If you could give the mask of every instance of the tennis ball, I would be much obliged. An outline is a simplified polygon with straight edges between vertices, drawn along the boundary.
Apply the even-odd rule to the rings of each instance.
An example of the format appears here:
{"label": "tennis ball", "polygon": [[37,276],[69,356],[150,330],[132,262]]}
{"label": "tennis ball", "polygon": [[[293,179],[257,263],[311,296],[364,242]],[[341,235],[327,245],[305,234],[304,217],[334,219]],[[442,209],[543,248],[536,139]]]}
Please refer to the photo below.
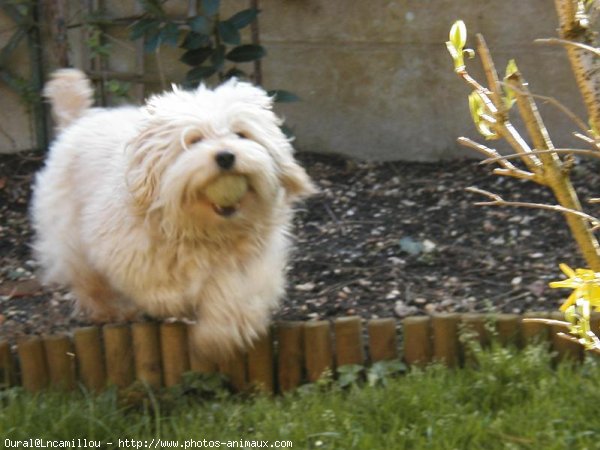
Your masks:
{"label": "tennis ball", "polygon": [[227,174],[219,177],[205,188],[205,196],[214,204],[223,207],[233,206],[240,202],[240,201],[248,191],[248,182],[246,176],[231,174]]}

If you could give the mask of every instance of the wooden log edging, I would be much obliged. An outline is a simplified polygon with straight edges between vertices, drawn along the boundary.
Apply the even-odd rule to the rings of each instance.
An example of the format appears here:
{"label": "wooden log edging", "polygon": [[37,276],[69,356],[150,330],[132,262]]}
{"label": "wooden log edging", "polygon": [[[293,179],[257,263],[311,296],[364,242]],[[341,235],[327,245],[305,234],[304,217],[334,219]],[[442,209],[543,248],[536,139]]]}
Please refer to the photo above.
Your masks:
{"label": "wooden log edging", "polygon": [[108,325],[103,328],[103,336],[104,340],[107,377],[108,384],[123,388],[132,384],[135,380],[135,372],[132,333],[131,328],[123,324]]}
{"label": "wooden log edging", "polygon": [[295,388],[301,384],[303,378],[304,358],[303,322],[279,322],[275,328],[275,333],[278,345],[277,364],[276,376],[280,392],[286,392]]}
{"label": "wooden log edging", "polygon": [[431,362],[432,356],[432,337],[430,327],[431,318],[427,316],[418,316],[404,319],[402,324],[404,332],[403,346],[405,362],[411,365],[423,366]]}
{"label": "wooden log edging", "polygon": [[162,386],[162,366],[159,329],[156,323],[143,322],[132,324],[132,334],[134,358],[135,376],[137,381],[148,384],[149,386],[157,388]]}
{"label": "wooden log edging", "polygon": [[174,386],[181,383],[183,374],[189,371],[190,367],[189,360],[188,331],[186,325],[180,322],[170,322],[160,324],[160,343],[164,386],[169,387]]}
{"label": "wooden log edging", "polygon": [[90,391],[95,392],[99,392],[105,388],[107,383],[106,368],[101,336],[101,331],[99,327],[92,326],[78,329],[74,331],[74,344],[79,378],[84,386]]}
{"label": "wooden log edging", "polygon": [[9,387],[17,384],[17,374],[16,367],[9,343],[5,341],[0,341],[0,389]]}
{"label": "wooden log edging", "polygon": [[48,386],[48,371],[44,352],[44,348],[42,340],[36,336],[20,339],[17,345],[18,359],[20,363],[21,371],[21,381],[24,388],[31,392],[38,392]]}
{"label": "wooden log edging", "polygon": [[458,314],[448,313],[446,314],[437,314],[432,317],[433,341],[433,356],[434,360],[441,362],[450,367],[458,366],[460,361],[459,340],[459,325],[460,317]]}
{"label": "wooden log edging", "polygon": [[[358,317],[344,317],[333,321],[279,322],[247,352],[217,363],[205,359],[190,346],[189,327],[181,322],[155,323],[109,324],[102,327],[87,327],[74,330],[73,335],[27,336],[19,339],[14,348],[0,338],[0,389],[19,384],[32,393],[47,389],[73,390],[79,383],[92,392],[98,392],[111,385],[123,389],[138,380],[155,388],[172,386],[180,383],[185,372],[209,373],[219,372],[228,376],[233,387],[238,390],[254,389],[269,393],[283,393],[294,389],[304,382],[315,382],[325,373],[336,374],[336,368],[349,364],[367,365],[375,362],[396,359],[400,355],[407,365],[422,366],[436,361],[451,367],[473,363],[473,356],[459,338],[462,333],[468,333],[483,346],[488,344],[493,333],[500,344],[521,347],[533,342],[545,341],[549,343],[560,359],[569,358],[579,360],[583,356],[581,347],[556,337],[559,327],[521,321],[525,317],[553,317],[552,313],[532,312],[522,316],[506,314],[491,315],[450,313],[405,318],[402,322],[389,318],[364,321]],[[597,332],[600,327],[600,315],[594,315],[592,325]],[[397,346],[402,341],[402,352]]]}
{"label": "wooden log edging", "polygon": [[59,390],[71,390],[75,389],[77,382],[74,347],[70,339],[67,335],[54,335],[43,338],[43,343],[48,371],[50,387]]}

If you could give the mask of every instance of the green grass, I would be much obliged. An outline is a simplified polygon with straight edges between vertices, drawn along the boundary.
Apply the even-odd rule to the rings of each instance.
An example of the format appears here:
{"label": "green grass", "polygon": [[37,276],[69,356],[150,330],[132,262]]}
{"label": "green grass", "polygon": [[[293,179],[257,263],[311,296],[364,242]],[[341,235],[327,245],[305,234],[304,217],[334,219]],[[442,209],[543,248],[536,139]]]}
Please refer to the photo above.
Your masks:
{"label": "green grass", "polygon": [[270,398],[262,396],[245,397],[220,395],[213,399],[200,401],[189,394],[172,392],[162,395],[161,399],[146,395],[134,400],[121,398],[113,391],[95,397],[79,393],[69,395],[50,393],[33,396],[16,389],[0,392],[0,448],[5,444],[5,439],[89,439],[112,443],[124,438],[150,441],[155,438],[180,441],[181,447],[186,440],[282,440],[291,440],[294,449],[513,449],[568,449],[600,448],[600,364],[595,360],[588,360],[582,365],[561,364],[552,368],[549,354],[537,346],[518,353],[499,348],[479,354],[479,368],[452,370],[434,366],[389,380],[385,387],[354,386],[347,389],[321,383],[284,397]]}

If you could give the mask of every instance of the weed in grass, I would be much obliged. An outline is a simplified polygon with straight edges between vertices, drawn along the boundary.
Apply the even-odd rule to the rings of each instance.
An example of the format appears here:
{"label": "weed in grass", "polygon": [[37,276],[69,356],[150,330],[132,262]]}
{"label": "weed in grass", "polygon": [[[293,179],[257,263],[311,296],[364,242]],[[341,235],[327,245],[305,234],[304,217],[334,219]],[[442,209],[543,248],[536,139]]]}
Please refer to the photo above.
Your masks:
{"label": "weed in grass", "polygon": [[139,381],[127,388],[120,391],[118,396],[119,400],[119,406],[126,410],[142,411],[152,415],[160,414],[160,411],[167,412],[185,402],[194,403],[225,398],[231,395],[232,389],[225,376],[218,373],[197,373],[189,372],[183,374],[181,383],[166,389],[155,390],[145,383]]}

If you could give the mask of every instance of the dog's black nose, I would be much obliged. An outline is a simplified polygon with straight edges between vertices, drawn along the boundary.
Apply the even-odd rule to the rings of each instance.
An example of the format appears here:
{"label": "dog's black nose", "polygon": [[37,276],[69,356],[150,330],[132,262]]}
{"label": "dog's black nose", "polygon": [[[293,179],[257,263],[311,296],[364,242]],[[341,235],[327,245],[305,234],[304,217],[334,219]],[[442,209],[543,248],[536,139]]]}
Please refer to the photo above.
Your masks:
{"label": "dog's black nose", "polygon": [[215,158],[218,165],[221,169],[228,170],[232,168],[235,162],[235,155],[229,151],[225,150],[220,152],[216,154]]}

